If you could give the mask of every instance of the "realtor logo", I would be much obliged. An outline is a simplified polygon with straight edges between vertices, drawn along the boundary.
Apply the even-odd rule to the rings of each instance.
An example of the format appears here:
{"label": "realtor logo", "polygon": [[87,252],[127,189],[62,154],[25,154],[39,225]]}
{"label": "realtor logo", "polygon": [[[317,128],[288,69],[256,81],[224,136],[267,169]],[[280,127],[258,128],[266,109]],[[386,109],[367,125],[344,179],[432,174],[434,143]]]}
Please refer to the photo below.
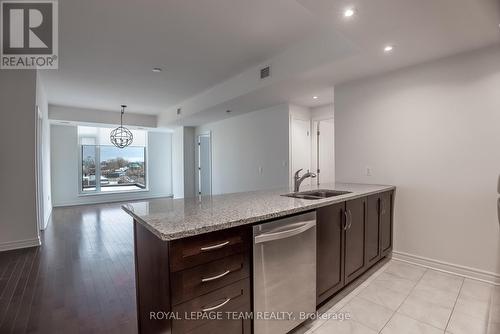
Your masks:
{"label": "realtor logo", "polygon": [[0,1],[0,8],[1,31],[0,36],[0,69],[56,69],[58,65],[58,20],[57,1],[54,0],[50,1]]}

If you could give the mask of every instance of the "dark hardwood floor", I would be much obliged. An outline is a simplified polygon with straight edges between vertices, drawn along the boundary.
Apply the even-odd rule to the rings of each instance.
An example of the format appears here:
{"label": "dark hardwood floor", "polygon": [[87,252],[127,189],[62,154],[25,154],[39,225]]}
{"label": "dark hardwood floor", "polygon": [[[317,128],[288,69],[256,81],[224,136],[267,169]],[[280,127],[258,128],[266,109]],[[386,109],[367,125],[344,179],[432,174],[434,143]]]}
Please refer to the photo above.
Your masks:
{"label": "dark hardwood floor", "polygon": [[120,209],[120,203],[62,208],[55,208],[47,230],[42,233],[42,246],[33,248],[4,252],[0,252],[0,333],[117,333],[124,334],[137,332],[136,317],[133,248],[133,230],[132,219]]}

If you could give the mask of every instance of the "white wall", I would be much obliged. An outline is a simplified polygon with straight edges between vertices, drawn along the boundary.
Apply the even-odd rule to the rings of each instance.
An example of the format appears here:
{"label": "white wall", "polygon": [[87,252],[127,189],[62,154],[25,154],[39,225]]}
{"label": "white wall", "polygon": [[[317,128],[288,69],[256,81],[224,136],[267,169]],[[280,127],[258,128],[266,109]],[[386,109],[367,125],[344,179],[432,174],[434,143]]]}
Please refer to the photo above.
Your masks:
{"label": "white wall", "polygon": [[[212,138],[212,190],[213,194],[229,193],[281,187],[288,187],[288,166],[289,156],[288,152],[289,130],[289,110],[288,105],[284,104],[270,108],[244,114],[201,126],[196,129],[196,134],[211,132]],[[263,173],[258,173],[261,166]]]}
{"label": "white wall", "polygon": [[[500,173],[500,48],[496,47],[461,55],[336,87],[335,124],[337,181],[392,184],[397,186],[395,213],[395,251],[432,259],[500,275],[500,235],[497,214],[497,180]],[[367,166],[372,168],[373,176],[367,177],[365,171]]]}
{"label": "white wall", "polygon": [[184,127],[184,141],[183,139],[184,153],[184,197],[195,197],[195,127]]}
{"label": "white wall", "polygon": [[149,183],[149,191],[130,193],[117,194],[79,195],[79,181],[78,177],[79,167],[79,152],[77,127],[53,124],[51,127],[51,155],[52,177],[52,198],[54,206],[59,206],[85,204],[159,197],[168,196],[172,196],[172,134],[161,132],[149,132],[148,135],[147,167]]}
{"label": "white wall", "polygon": [[0,173],[2,177],[0,191],[0,210],[1,214],[0,225],[0,251],[9,249],[39,245],[37,222],[35,173],[36,131],[36,72],[31,70],[15,70],[9,71],[5,70],[0,72],[0,113],[2,117],[0,124]]}
{"label": "white wall", "polygon": [[43,221],[40,227],[42,229],[46,228],[52,211],[51,190],[51,177],[50,154],[50,126],[48,114],[48,104],[45,90],[39,74],[37,72],[37,79],[36,102],[37,105],[40,109],[42,116],[42,159],[42,168],[43,198],[41,199],[43,203]]}
{"label": "white wall", "polygon": [[174,198],[184,198],[184,133],[184,127],[178,127],[174,129],[172,136],[172,170],[173,194]]}
{"label": "white wall", "polygon": [[170,133],[150,131],[148,134],[148,149],[147,149],[149,168],[148,166],[149,182],[149,193],[146,197],[172,196],[173,192],[172,187],[172,134]]}
{"label": "white wall", "polygon": [[173,194],[174,198],[178,198],[191,197],[195,196],[195,128],[191,127],[178,127],[173,130],[172,149],[172,159],[173,165],[172,169],[173,187]]}
{"label": "white wall", "polygon": [[322,106],[310,108],[311,115],[311,119],[316,120],[323,120],[330,119],[334,118],[334,104],[327,104]]}
{"label": "white wall", "polygon": [[311,112],[310,108],[292,104],[290,104],[289,107],[289,113],[291,118],[295,118],[303,120],[310,120],[311,118]]}

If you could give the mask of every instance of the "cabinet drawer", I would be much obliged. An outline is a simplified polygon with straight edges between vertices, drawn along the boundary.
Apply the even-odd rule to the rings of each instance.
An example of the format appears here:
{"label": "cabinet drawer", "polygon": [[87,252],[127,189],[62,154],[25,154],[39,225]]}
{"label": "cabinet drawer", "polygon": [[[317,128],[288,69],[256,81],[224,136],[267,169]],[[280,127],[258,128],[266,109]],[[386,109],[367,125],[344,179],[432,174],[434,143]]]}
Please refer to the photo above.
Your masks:
{"label": "cabinet drawer", "polygon": [[242,228],[236,228],[214,232],[183,239],[172,241],[170,247],[170,255],[171,271],[174,272],[212,261],[238,253],[246,251],[250,249],[250,227],[244,227]]}
{"label": "cabinet drawer", "polygon": [[[227,312],[250,312],[250,280],[247,278],[220,289],[191,300],[173,307],[173,312],[183,319],[172,321],[172,325],[173,333],[177,334],[184,333],[200,332],[199,329],[203,326],[210,328],[217,328],[218,324],[222,326],[225,322],[234,322],[234,320],[228,318]],[[198,312],[206,316],[212,316],[219,315],[222,319],[207,319],[203,317],[196,319],[190,319]]]}
{"label": "cabinet drawer", "polygon": [[173,273],[171,282],[172,292],[172,303],[175,305],[199,296],[247,277],[249,277],[249,253],[245,252],[234,255],[218,260],[204,264],[185,270]]}

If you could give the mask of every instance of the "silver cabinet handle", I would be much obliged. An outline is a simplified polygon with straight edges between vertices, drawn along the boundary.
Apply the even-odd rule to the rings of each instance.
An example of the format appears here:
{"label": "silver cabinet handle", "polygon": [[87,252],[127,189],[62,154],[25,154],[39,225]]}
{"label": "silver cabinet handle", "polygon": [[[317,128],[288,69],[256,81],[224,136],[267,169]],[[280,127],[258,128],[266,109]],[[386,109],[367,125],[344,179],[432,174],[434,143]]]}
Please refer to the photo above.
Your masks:
{"label": "silver cabinet handle", "polygon": [[349,220],[348,220],[349,222],[347,228],[348,229],[350,229],[352,226],[352,213],[350,209],[348,209],[347,212],[348,212]]}
{"label": "silver cabinet handle", "polygon": [[255,244],[260,243],[287,238],[300,234],[316,226],[316,220],[291,224],[290,226],[297,227],[295,228],[278,232],[272,232],[259,235],[255,236],[254,240]]}
{"label": "silver cabinet handle", "polygon": [[348,228],[348,223],[349,217],[348,219],[348,214],[347,210],[344,210],[345,221],[344,221],[343,225],[343,229],[346,231]]}
{"label": "silver cabinet handle", "polygon": [[227,298],[226,300],[221,303],[217,305],[212,307],[204,308],[203,307],[202,312],[208,312],[216,310],[222,307],[228,303],[231,299],[232,298]]}
{"label": "silver cabinet handle", "polygon": [[201,251],[207,251],[219,249],[229,244],[230,242],[231,241],[226,241],[219,244],[211,246],[208,246],[200,248]]}
{"label": "silver cabinet handle", "polygon": [[381,208],[380,209],[380,213],[381,215],[385,214],[386,211],[385,202],[383,199],[380,199],[380,204]]}
{"label": "silver cabinet handle", "polygon": [[231,273],[231,270],[228,270],[218,275],[212,277],[204,278],[201,279],[201,282],[208,282],[219,279]]}

